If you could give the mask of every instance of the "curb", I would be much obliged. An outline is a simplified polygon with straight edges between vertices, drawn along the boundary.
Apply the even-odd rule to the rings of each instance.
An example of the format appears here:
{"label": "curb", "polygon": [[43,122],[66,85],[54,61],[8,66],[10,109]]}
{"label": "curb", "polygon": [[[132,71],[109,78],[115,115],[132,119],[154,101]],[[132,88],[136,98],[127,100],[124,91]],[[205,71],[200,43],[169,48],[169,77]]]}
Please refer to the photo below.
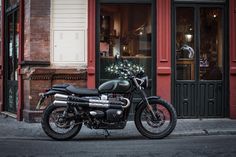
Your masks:
{"label": "curb", "polygon": [[[88,130],[91,132],[86,132],[86,134],[82,133],[82,135],[79,134],[73,139],[78,140],[103,140],[122,139],[147,139],[140,134],[134,133],[135,134],[123,135],[126,133],[122,133],[122,130],[119,131],[120,133],[117,131],[113,132],[107,139],[103,134],[96,132]],[[164,139],[172,138],[175,137],[194,136],[204,136],[223,135],[236,135],[236,131],[234,130],[220,130],[222,131],[213,130],[205,131],[207,130],[204,130],[200,131],[183,132],[183,133],[178,132],[174,132]],[[0,139],[19,140],[53,140],[45,134],[46,135],[42,135],[36,136],[38,135],[33,136],[29,136],[25,135],[21,136],[0,136]]]}

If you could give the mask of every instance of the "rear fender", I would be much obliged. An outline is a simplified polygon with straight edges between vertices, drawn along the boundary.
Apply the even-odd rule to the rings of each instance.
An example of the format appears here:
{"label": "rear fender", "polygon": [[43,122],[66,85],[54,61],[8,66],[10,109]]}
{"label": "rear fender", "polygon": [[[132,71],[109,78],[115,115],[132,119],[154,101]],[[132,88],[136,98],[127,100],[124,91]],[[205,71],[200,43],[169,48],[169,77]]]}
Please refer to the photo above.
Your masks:
{"label": "rear fender", "polygon": [[[151,96],[147,98],[149,102],[153,102],[151,101],[158,99],[156,100],[160,99],[160,96]],[[142,105],[143,101],[143,99],[136,105],[135,110],[136,112],[138,108]]]}

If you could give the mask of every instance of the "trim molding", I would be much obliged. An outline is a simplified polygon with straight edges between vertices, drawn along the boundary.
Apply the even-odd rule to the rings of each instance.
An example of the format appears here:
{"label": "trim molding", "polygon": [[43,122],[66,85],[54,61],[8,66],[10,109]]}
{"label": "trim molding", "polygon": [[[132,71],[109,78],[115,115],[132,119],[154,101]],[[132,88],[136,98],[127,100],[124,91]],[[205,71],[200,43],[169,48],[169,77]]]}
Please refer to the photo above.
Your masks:
{"label": "trim molding", "polygon": [[[171,35],[170,28],[171,16],[170,7],[171,9],[170,0],[158,0],[157,2],[157,22],[157,44],[158,42],[157,48],[158,46],[159,60],[161,62],[169,62],[170,58],[171,48],[170,50]],[[162,7],[158,7],[158,6],[160,6]]]}
{"label": "trim molding", "polygon": [[156,40],[157,50],[157,54],[156,59],[157,63],[156,67],[157,71],[157,81],[156,79],[157,85],[156,89],[158,95],[169,101],[171,100],[171,0],[157,0],[156,3],[157,17],[156,15],[157,29],[156,35],[157,41]]}
{"label": "trim molding", "polygon": [[88,3],[88,39],[87,37],[88,41],[88,59],[87,76],[87,87],[90,88],[95,88],[95,58],[96,52],[95,45],[96,41],[95,43],[96,27],[96,0],[89,0]]}
{"label": "trim molding", "polygon": [[28,65],[33,66],[50,66],[50,62],[48,61],[30,61],[24,60],[26,61],[21,61],[20,65],[25,66],[30,66]]}
{"label": "trim molding", "polygon": [[40,74],[33,74],[27,77],[28,76],[24,77],[24,80],[87,80],[86,72],[83,73],[73,74],[45,74],[47,73],[43,74],[42,73]]}
{"label": "trim molding", "polygon": [[158,67],[157,69],[157,73],[160,75],[171,75],[171,68],[169,67]]}
{"label": "trim molding", "polygon": [[236,67],[230,67],[230,74],[232,75],[236,75]]}

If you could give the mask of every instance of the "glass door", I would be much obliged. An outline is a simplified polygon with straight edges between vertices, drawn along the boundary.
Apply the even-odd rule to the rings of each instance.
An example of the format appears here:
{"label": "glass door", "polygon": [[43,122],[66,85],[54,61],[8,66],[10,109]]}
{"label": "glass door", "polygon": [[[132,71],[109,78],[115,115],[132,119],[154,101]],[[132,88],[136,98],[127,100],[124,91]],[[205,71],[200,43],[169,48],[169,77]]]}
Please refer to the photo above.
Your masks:
{"label": "glass door", "polygon": [[224,27],[223,23],[224,17],[224,9],[220,6],[203,6],[199,5],[193,6],[190,7],[186,6],[177,6],[175,9],[175,68],[174,95],[174,103],[179,117],[187,118],[190,117],[224,117],[226,113],[224,101],[224,92],[223,92],[225,83],[223,78],[224,74]]}
{"label": "glass door", "polygon": [[17,9],[12,12],[8,13],[6,19],[6,45],[5,72],[5,76],[6,86],[5,90],[6,100],[6,105],[5,110],[12,113],[16,113],[17,109],[18,99],[18,88],[17,75],[18,77],[17,70],[18,66],[19,48],[19,13],[18,9]]}

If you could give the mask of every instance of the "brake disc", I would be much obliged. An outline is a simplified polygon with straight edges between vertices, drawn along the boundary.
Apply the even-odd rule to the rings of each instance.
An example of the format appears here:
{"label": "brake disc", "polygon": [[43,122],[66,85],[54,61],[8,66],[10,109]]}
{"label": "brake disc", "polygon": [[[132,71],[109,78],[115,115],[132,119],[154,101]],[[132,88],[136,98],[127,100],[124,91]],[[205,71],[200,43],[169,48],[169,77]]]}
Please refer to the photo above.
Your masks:
{"label": "brake disc", "polygon": [[165,122],[165,117],[162,111],[158,111],[158,112],[157,114],[157,110],[156,112],[157,120],[154,119],[151,115],[152,114],[146,115],[146,120],[148,125],[154,128],[157,128],[162,126]]}

